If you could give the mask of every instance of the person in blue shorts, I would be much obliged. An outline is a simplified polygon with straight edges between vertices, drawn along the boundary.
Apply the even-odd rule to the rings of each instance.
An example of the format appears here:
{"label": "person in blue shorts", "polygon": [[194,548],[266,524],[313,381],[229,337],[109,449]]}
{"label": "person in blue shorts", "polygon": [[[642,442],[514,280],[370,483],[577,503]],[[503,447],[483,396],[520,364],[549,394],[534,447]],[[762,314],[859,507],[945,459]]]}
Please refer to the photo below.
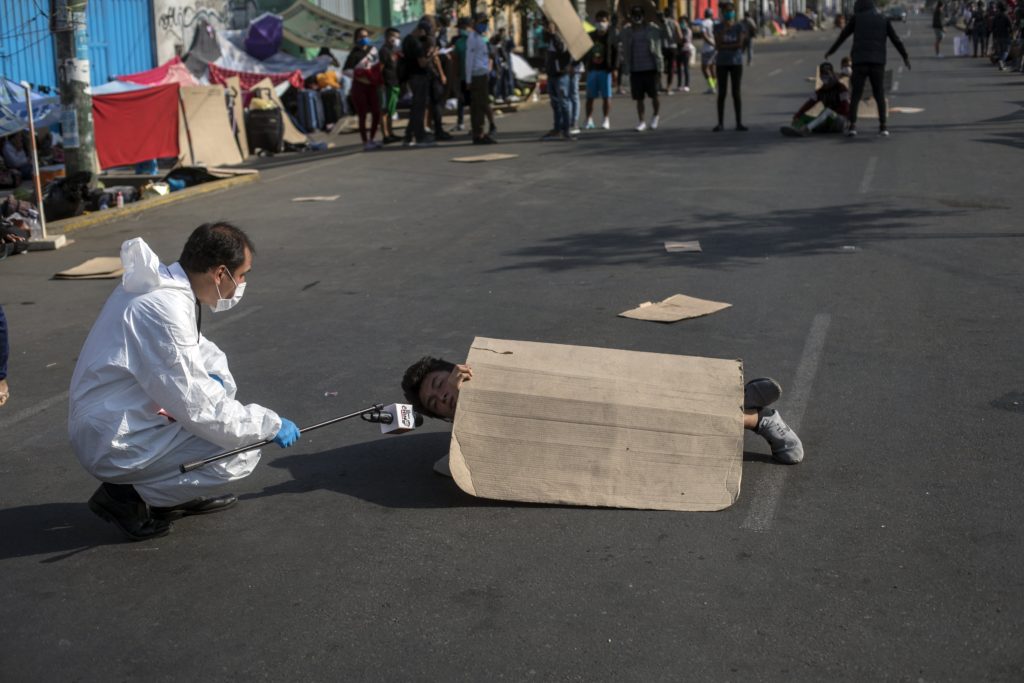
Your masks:
{"label": "person in blue shorts", "polygon": [[616,47],[611,38],[610,30],[610,17],[608,11],[602,10],[596,14],[596,29],[589,34],[593,42],[592,48],[584,59],[587,74],[586,87],[586,129],[594,129],[593,110],[595,99],[601,98],[603,110],[602,128],[606,130],[610,129],[610,114],[612,90],[612,70],[616,62]]}

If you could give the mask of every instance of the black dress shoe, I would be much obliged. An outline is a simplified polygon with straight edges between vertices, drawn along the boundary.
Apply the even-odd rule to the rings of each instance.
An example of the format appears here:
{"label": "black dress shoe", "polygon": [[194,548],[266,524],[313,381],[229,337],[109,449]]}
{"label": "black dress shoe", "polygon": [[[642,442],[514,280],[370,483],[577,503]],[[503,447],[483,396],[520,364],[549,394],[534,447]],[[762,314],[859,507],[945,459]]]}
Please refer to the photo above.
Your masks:
{"label": "black dress shoe", "polygon": [[141,499],[131,502],[116,500],[107,488],[110,484],[102,484],[89,500],[88,505],[93,512],[103,519],[116,525],[130,540],[138,541],[165,536],[171,529],[171,522],[154,519],[151,515],[148,506]]}
{"label": "black dress shoe", "polygon": [[208,514],[228,509],[237,503],[237,497],[233,494],[229,493],[220,496],[207,498],[201,497],[176,506],[168,507],[151,507],[151,512],[154,519],[159,520],[175,520],[186,516]]}
{"label": "black dress shoe", "polygon": [[497,144],[496,140],[488,135],[486,135],[479,138],[474,139],[472,144],[478,145]]}
{"label": "black dress shoe", "polygon": [[436,140],[445,141],[453,139],[452,135],[444,131],[436,132],[434,137]]}

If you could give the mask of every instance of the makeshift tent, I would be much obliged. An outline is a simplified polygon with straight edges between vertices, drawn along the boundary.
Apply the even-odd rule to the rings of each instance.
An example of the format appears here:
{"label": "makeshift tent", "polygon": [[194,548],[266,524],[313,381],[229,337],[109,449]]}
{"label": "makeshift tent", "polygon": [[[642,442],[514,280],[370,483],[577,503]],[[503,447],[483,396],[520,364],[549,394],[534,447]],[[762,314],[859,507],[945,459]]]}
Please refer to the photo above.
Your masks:
{"label": "makeshift tent", "polygon": [[90,86],[89,91],[92,96],[131,92],[145,89],[150,86],[142,85],[126,81],[113,80],[98,86]]}
{"label": "makeshift tent", "polygon": [[152,86],[173,83],[190,86],[199,85],[198,81],[186,67],[179,57],[176,56],[156,68],[132,74],[115,76],[117,81],[128,82],[144,86]]}
{"label": "makeshift tent", "polygon": [[179,153],[178,134],[178,84],[168,84],[131,92],[96,96],[92,98],[94,122],[94,132],[97,154],[101,168],[129,165],[156,158],[177,157]]}
{"label": "makeshift tent", "polygon": [[191,73],[198,78],[203,77],[206,73],[208,64],[214,62],[222,56],[215,28],[204,20],[200,20],[195,31],[192,43],[186,56],[184,63]]}
{"label": "makeshift tent", "polygon": [[[28,109],[25,98],[25,90],[18,84],[5,78],[0,77],[0,136],[5,136],[28,128]],[[34,123],[37,128],[53,125],[59,122],[61,113],[61,105],[58,97],[30,92]]]}
{"label": "makeshift tent", "polygon": [[262,61],[276,54],[280,49],[283,39],[283,22],[280,16],[270,13],[265,13],[250,23],[244,43],[245,51],[251,56]]}
{"label": "makeshift tent", "polygon": [[216,32],[216,37],[221,54],[214,62],[218,66],[239,71],[254,73],[285,73],[297,70],[302,73],[303,78],[307,78],[323,71],[330,65],[330,58],[325,56],[309,61],[281,52],[275,54],[263,60],[255,59],[244,50],[245,31],[235,31],[225,30]]}
{"label": "makeshift tent", "polygon": [[242,163],[244,156],[235,138],[226,109],[225,90],[222,86],[200,86],[196,87],[181,87],[179,91],[181,114],[178,119],[179,125],[179,162],[186,166],[205,166],[209,167]]}
{"label": "makeshift tent", "polygon": [[284,39],[301,47],[327,47],[340,50],[351,50],[354,44],[354,34],[356,29],[362,27],[369,31],[371,42],[384,32],[382,28],[369,26],[345,19],[324,10],[305,0],[298,0],[281,14],[284,24]]}
{"label": "makeshift tent", "polygon": [[797,13],[791,18],[789,20],[786,25],[790,28],[797,30],[814,30],[814,23],[812,19],[805,14],[801,13]]}

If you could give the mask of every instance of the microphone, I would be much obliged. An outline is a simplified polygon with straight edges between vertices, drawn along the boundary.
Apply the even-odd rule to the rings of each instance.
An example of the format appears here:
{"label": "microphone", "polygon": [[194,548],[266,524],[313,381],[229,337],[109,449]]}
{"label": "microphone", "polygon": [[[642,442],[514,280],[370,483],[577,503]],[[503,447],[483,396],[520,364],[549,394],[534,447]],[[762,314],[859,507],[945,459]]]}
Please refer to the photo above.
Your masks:
{"label": "microphone", "polygon": [[415,413],[411,405],[395,403],[387,406],[380,410],[365,414],[361,418],[367,421],[381,424],[381,434],[398,434],[410,431],[422,425],[424,420],[422,415]]}

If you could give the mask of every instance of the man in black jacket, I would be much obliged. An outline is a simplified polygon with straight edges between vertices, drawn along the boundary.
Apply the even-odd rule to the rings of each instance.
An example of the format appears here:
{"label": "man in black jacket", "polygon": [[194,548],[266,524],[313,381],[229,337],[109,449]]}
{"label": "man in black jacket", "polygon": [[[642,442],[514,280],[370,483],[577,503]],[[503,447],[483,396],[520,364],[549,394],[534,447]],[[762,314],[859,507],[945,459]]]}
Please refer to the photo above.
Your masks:
{"label": "man in black jacket", "polygon": [[891,40],[902,57],[907,69],[911,68],[908,53],[889,21],[875,6],[873,0],[857,0],[854,7],[855,13],[826,54],[827,60],[852,33],[854,37],[851,53],[852,63],[851,89],[852,93],[850,124],[847,135],[852,137],[857,135],[856,122],[859,104],[862,98],[866,78],[870,80],[873,95],[878,109],[880,135],[888,136],[884,87],[884,75],[886,60],[886,39]]}

